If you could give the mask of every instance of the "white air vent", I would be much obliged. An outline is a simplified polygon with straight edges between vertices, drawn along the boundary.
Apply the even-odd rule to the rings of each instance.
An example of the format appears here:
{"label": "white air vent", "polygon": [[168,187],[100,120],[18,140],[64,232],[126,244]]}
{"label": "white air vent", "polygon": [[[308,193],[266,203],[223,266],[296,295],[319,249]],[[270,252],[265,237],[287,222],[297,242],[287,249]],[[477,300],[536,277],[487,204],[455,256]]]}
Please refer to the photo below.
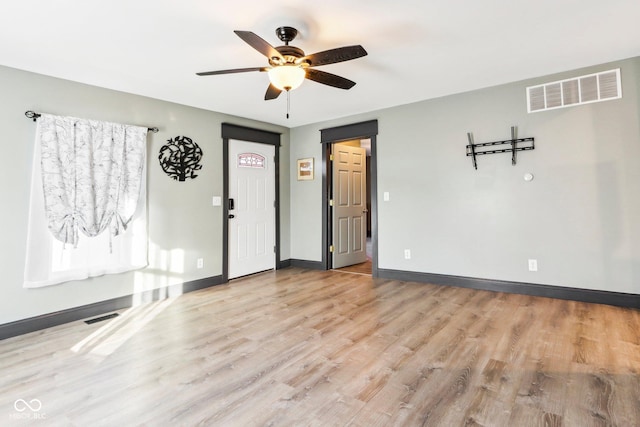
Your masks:
{"label": "white air vent", "polygon": [[615,69],[594,74],[586,75],[570,79],[552,82],[536,86],[527,87],[528,113],[536,112],[601,101],[622,98],[620,76],[620,69]]}

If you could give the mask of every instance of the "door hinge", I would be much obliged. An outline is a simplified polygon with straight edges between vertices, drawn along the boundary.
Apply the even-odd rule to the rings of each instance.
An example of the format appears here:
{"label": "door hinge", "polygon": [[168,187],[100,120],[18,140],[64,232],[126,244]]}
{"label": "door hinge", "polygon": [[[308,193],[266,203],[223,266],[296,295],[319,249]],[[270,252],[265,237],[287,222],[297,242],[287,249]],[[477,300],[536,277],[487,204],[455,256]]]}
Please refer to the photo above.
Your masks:
{"label": "door hinge", "polygon": [[334,158],[333,154],[330,154],[329,159],[331,161],[335,160],[334,159]]}
{"label": "door hinge", "polygon": [[333,206],[334,205],[333,200],[334,199],[330,199],[329,202],[329,206]]}
{"label": "door hinge", "polygon": [[329,250],[330,253],[333,253],[334,251],[334,246],[332,245],[330,245]]}
{"label": "door hinge", "polygon": [[273,249],[274,253],[276,253],[276,246],[274,246]]}

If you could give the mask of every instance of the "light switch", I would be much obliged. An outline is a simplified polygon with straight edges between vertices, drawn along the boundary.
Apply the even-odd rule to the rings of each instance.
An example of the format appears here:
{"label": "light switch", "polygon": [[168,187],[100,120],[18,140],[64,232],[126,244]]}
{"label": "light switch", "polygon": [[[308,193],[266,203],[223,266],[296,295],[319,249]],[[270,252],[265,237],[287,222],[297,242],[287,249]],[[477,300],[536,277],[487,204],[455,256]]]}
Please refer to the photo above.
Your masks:
{"label": "light switch", "polygon": [[383,200],[385,201],[389,201],[390,198],[389,193],[390,192],[384,192],[383,195]]}
{"label": "light switch", "polygon": [[212,201],[212,206],[221,206],[222,202],[221,197],[219,196],[213,196]]}

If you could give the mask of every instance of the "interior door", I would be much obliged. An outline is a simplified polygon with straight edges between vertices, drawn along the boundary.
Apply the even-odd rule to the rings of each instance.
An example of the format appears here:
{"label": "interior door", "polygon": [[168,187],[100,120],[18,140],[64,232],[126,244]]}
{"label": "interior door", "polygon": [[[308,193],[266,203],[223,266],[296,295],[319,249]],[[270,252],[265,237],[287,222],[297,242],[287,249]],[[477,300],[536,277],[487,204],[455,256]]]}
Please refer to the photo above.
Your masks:
{"label": "interior door", "polygon": [[228,278],[230,279],[270,269],[275,269],[275,176],[274,163],[275,149],[273,145],[234,140],[229,140],[229,199],[227,200],[229,217],[228,266]]}
{"label": "interior door", "polygon": [[332,265],[334,269],[367,261],[366,252],[366,152],[364,148],[341,144],[333,144],[333,211],[333,242]]}

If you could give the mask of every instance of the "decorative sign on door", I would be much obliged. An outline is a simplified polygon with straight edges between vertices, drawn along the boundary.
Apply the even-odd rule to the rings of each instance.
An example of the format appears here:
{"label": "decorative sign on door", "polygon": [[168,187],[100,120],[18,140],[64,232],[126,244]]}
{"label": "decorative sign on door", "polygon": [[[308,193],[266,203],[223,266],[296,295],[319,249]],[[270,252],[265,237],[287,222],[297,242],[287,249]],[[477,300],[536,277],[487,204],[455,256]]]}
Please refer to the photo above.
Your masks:
{"label": "decorative sign on door", "polygon": [[191,138],[184,136],[178,136],[172,139],[169,139],[167,143],[161,147],[158,159],[163,170],[166,174],[175,180],[183,181],[187,178],[193,179],[197,177],[195,171],[199,170],[203,167],[200,163],[203,154],[201,149]]}

